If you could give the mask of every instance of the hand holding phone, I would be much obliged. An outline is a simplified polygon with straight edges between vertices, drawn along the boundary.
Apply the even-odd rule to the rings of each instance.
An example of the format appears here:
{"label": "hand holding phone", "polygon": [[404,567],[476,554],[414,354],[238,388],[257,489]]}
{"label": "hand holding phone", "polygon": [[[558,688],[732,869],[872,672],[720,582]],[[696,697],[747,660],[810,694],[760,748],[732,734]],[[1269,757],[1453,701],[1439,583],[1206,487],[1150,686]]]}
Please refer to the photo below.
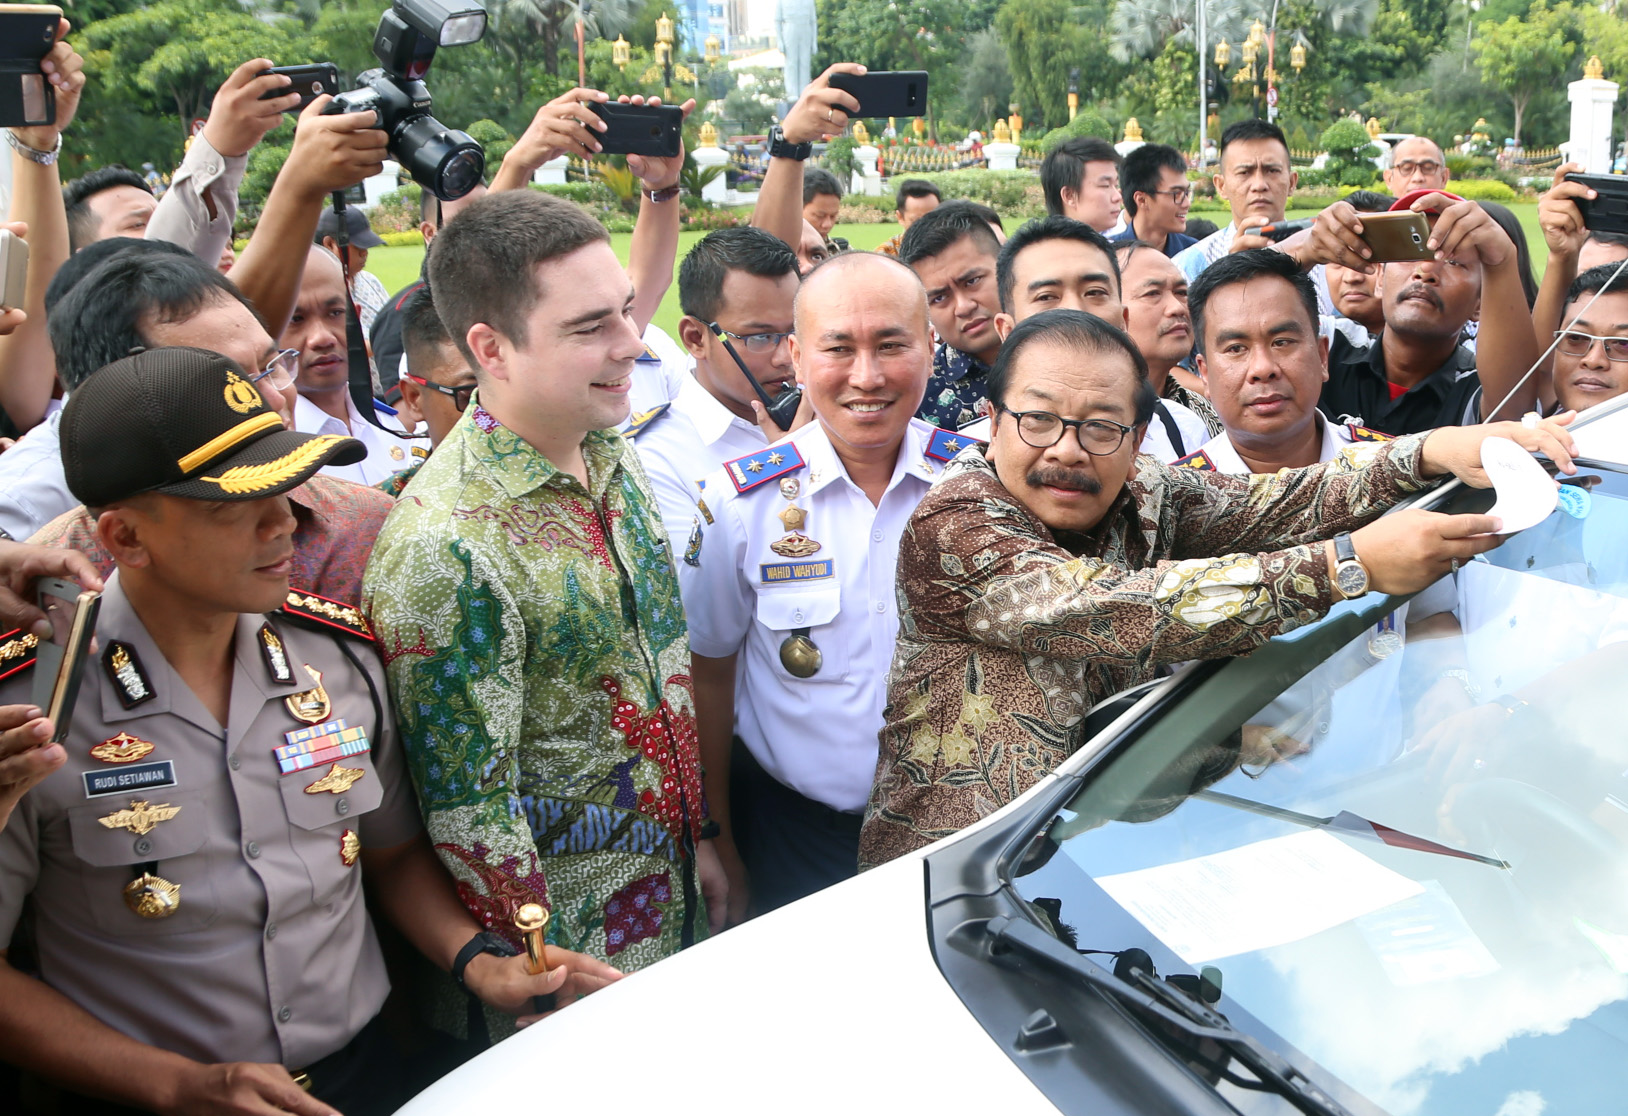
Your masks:
{"label": "hand holding phone", "polygon": [[41,69],[41,62],[55,45],[62,16],[61,8],[53,5],[23,4],[0,4],[0,126],[14,128],[48,126],[56,122],[55,89]]}
{"label": "hand holding phone", "polygon": [[1409,261],[1426,261],[1434,259],[1434,253],[1426,246],[1432,230],[1425,214],[1413,211],[1389,211],[1381,213],[1365,214],[1360,217],[1363,228],[1362,239],[1372,253],[1369,262],[1378,263]]}
{"label": "hand holding phone", "polygon": [[299,115],[319,96],[325,94],[336,96],[340,92],[337,66],[330,62],[287,66],[274,66],[260,71],[256,76],[284,75],[291,79],[289,84],[266,92],[258,98],[263,101],[278,99],[293,94],[299,94],[299,102],[282,110],[286,114]]}
{"label": "hand holding phone", "polygon": [[872,71],[864,74],[832,73],[829,79],[830,87],[848,92],[859,101],[859,109],[850,115],[867,118],[925,116],[927,106],[928,76],[927,71]]}
{"label": "hand holding phone", "polygon": [[1582,215],[1584,226],[1592,232],[1628,233],[1628,176],[1603,174],[1567,173],[1563,181],[1581,184],[1596,191],[1596,198],[1576,197],[1572,199]]}

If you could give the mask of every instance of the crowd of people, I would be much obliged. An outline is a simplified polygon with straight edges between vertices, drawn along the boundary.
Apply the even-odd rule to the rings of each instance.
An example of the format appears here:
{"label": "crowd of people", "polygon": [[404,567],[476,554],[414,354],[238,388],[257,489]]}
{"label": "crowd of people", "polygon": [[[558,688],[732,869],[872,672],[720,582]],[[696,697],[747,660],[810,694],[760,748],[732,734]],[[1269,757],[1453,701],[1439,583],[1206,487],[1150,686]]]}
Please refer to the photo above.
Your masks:
{"label": "crowd of people", "polygon": [[[1441,148],[1422,136],[1399,145],[1384,194],[1355,194],[1282,243],[1257,232],[1282,218],[1296,180],[1282,132],[1253,119],[1226,129],[1215,180],[1233,220],[1200,240],[1186,232],[1191,187],[1179,152],[1150,144],[1124,159],[1100,140],[1060,145],[1040,173],[1051,215],[1007,233],[996,213],[917,181],[898,186],[899,238],[873,253],[831,239],[841,187],[805,161],[860,105],[821,74],[776,127],[751,225],[708,233],[677,263],[679,158],[628,158],[642,194],[627,267],[594,216],[526,184],[546,160],[599,151],[598,91],[576,89],[542,106],[489,183],[452,202],[423,195],[424,275],[392,295],[364,270],[372,230],[326,199],[380,170],[387,141],[365,113],[325,116],[313,101],[244,251],[229,253],[246,156],[296,99],[262,58],[234,70],[162,199],[122,167],[60,182],[55,157],[85,87],[80,58],[61,41],[41,66],[57,92],[56,124],[9,130],[14,186],[8,227],[30,244],[27,303],[0,323],[0,405],[20,436],[0,461],[0,611],[15,623],[0,657],[0,1051],[54,1111],[381,1113],[491,1043],[695,942],[950,834],[1012,801],[1079,747],[1082,717],[1098,701],[1192,659],[1242,654],[1362,593],[1412,594],[1499,543],[1497,519],[1388,509],[1447,475],[1486,487],[1480,444],[1498,434],[1571,470],[1573,413],[1628,391],[1628,242],[1588,233],[1561,175],[1539,206],[1550,262],[1535,283],[1518,223],[1452,193]],[[35,651],[53,633],[30,588],[49,575],[101,592],[96,644],[64,739],[32,700]],[[1428,216],[1432,260],[1375,264],[1362,217],[1395,208]],[[533,903],[550,915],[537,973],[516,918]],[[676,273],[681,317],[675,338],[650,323]],[[362,335],[372,392],[354,391]]]}

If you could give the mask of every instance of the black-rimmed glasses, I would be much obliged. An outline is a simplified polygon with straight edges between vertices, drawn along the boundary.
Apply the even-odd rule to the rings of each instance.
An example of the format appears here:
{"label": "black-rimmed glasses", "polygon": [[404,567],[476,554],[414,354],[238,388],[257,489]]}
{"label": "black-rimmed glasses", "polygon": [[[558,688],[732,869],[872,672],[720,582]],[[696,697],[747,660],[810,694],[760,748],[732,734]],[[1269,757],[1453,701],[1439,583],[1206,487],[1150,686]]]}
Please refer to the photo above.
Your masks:
{"label": "black-rimmed glasses", "polygon": [[1115,453],[1122,445],[1125,437],[1134,427],[1103,419],[1069,420],[1050,412],[1042,411],[1018,412],[1000,405],[999,409],[1011,416],[1016,422],[1020,438],[1030,447],[1047,450],[1059,442],[1067,429],[1073,428],[1083,450],[1093,456],[1106,456]]}
{"label": "black-rimmed glasses", "polygon": [[742,335],[722,328],[717,322],[709,323],[710,329],[721,336],[739,341],[748,352],[761,355],[773,352],[788,338],[792,336],[792,332],[764,333]]}
{"label": "black-rimmed glasses", "polygon": [[456,410],[461,414],[465,411],[475,390],[477,385],[467,385],[451,387],[429,381],[421,376],[405,372],[403,378],[408,379],[422,387],[451,397]]}

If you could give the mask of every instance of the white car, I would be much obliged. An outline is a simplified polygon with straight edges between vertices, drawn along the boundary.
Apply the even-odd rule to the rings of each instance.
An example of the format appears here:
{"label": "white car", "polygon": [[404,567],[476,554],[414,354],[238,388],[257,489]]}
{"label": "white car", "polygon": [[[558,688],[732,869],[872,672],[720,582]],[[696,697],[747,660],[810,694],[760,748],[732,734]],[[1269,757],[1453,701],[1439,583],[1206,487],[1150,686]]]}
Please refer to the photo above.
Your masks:
{"label": "white car", "polygon": [[[1021,799],[961,834],[728,932],[623,980],[492,1049],[425,1091],[403,1113],[635,1110],[687,1113],[988,1113],[1594,1116],[1628,1110],[1628,731],[1628,469],[1586,458],[1549,517],[1407,603],[1372,593],[1244,658],[1199,663],[1106,703],[1079,729],[1080,751]],[[1452,483],[1421,499],[1446,511],[1486,510],[1493,496]],[[1607,404],[1602,427],[1628,422],[1628,410]],[[1622,434],[1583,439],[1583,448],[1627,444]]]}

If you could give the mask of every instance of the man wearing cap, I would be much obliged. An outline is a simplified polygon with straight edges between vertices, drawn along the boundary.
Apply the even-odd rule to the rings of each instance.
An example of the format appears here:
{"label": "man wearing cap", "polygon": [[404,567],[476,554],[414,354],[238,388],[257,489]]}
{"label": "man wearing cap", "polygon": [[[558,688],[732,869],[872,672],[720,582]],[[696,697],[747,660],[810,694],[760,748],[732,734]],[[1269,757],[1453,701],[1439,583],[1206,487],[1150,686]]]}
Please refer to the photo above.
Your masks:
{"label": "man wearing cap", "polygon": [[343,214],[348,245],[342,250],[338,240],[339,216],[331,205],[323,210],[315,229],[315,243],[329,250],[345,264],[350,281],[350,288],[363,334],[369,334],[376,315],[389,299],[389,293],[379,279],[365,269],[370,249],[384,246],[385,242],[372,230],[364,211],[348,205]]}
{"label": "man wearing cap", "polygon": [[[67,403],[61,425],[68,485],[98,515],[97,532],[118,563],[102,594],[95,655],[87,662],[62,768],[29,792],[0,840],[0,1032],[7,1058],[77,1093],[60,1111],[106,1112],[103,1100],[161,1113],[286,1111],[305,1114],[393,1112],[405,1077],[376,1018],[389,986],[362,894],[364,869],[376,904],[412,943],[491,1006],[516,1014],[570,980],[583,993],[616,976],[606,965],[558,952],[559,970],[534,976],[510,944],[493,939],[467,914],[423,834],[371,640],[358,612],[316,599],[286,604],[294,522],[285,494],[329,461],[355,460],[361,448],[353,439],[289,432],[236,362],[204,349],[160,348],[120,360],[87,380]],[[31,911],[34,976],[12,967],[9,951],[26,899]],[[0,687],[0,705],[19,703],[35,682],[33,670],[16,670]]]}
{"label": "man wearing cap", "polygon": [[[1397,200],[1391,210],[1424,213],[1432,224],[1426,247],[1435,259],[1376,264],[1362,235],[1363,221],[1350,204],[1338,201],[1318,215],[1308,240],[1290,252],[1305,270],[1329,262],[1366,273],[1381,268],[1379,291],[1384,311],[1384,329],[1373,343],[1359,348],[1337,333],[1330,350],[1329,379],[1321,395],[1320,410],[1336,423],[1361,425],[1396,436],[1448,425],[1464,425],[1517,417],[1537,404],[1537,377],[1521,380],[1539,355],[1520,278],[1515,244],[1479,204],[1439,191],[1417,191]],[[1481,323],[1475,351],[1459,343],[1464,326],[1474,319]]]}

